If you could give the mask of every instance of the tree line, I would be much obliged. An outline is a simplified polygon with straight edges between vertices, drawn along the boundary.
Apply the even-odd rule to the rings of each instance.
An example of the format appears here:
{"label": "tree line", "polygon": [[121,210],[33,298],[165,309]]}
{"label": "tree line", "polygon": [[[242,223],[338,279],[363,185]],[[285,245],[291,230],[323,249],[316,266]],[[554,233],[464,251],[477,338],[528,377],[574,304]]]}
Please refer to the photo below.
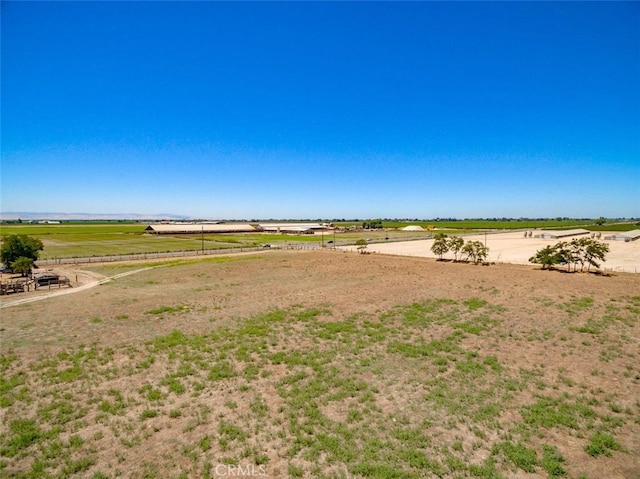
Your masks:
{"label": "tree line", "polygon": [[606,255],[609,251],[609,245],[591,238],[575,238],[569,242],[561,241],[552,246],[548,246],[537,251],[535,255],[530,258],[529,262],[542,265],[542,269],[551,269],[555,266],[560,265],[566,265],[568,272],[577,271],[578,265],[580,265],[580,271],[584,271],[585,264],[588,272],[592,266],[596,268],[600,267],[599,261],[604,262]]}
{"label": "tree line", "polygon": [[454,255],[454,261],[460,261],[477,263],[484,262],[488,255],[489,249],[481,241],[469,241],[465,242],[463,238],[456,236],[450,237],[444,233],[440,233],[435,235],[431,251],[438,256],[441,261],[445,254],[451,251]]}

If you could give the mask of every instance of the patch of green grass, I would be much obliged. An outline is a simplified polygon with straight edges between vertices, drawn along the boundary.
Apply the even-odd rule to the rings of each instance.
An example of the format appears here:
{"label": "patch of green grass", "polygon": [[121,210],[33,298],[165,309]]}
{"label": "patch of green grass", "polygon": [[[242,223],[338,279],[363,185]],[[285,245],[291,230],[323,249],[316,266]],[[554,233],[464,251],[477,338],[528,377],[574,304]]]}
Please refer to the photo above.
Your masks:
{"label": "patch of green grass", "polygon": [[178,305],[176,306],[162,306],[145,312],[144,314],[151,315],[174,314],[188,312],[191,308],[187,305]]}
{"label": "patch of green grass", "polygon": [[560,477],[566,475],[567,472],[563,466],[566,461],[556,446],[546,445],[543,445],[543,456],[540,463],[544,470],[548,473],[550,478]]}
{"label": "patch of green grass", "polygon": [[589,318],[583,326],[570,327],[569,329],[576,332],[590,334],[595,335],[599,335],[602,331],[604,327],[604,323],[601,321],[597,321]]}
{"label": "patch of green grass", "polygon": [[519,468],[526,472],[532,473],[536,471],[539,463],[535,449],[526,447],[523,443],[514,443],[510,441],[506,441],[493,447],[493,453],[500,451]]}
{"label": "patch of green grass", "polygon": [[244,442],[247,437],[247,433],[243,429],[236,425],[230,422],[224,420],[220,422],[218,429],[219,440],[222,444],[223,441],[225,444],[231,441],[235,441]]}
{"label": "patch of green grass", "polygon": [[8,438],[4,440],[0,449],[0,454],[4,456],[12,457],[18,454],[23,450],[40,440],[43,436],[42,432],[36,421],[32,419],[16,419],[9,422],[8,434]]}
{"label": "patch of green grass", "polygon": [[573,316],[582,312],[590,308],[594,305],[594,299],[591,297],[585,297],[581,298],[573,299],[563,303],[557,306],[561,309],[567,312],[569,316]]}
{"label": "patch of green grass", "polygon": [[144,410],[143,410],[140,416],[140,418],[144,420],[157,417],[159,414],[158,410],[154,409],[146,409]]}
{"label": "patch of green grass", "polygon": [[469,298],[471,299],[464,300],[463,303],[469,310],[470,311],[474,311],[483,307],[487,305],[489,303],[486,301],[481,299],[475,298]]}
{"label": "patch of green grass", "polygon": [[585,452],[591,456],[596,457],[600,455],[611,456],[611,450],[621,451],[623,449],[618,442],[609,434],[599,431],[591,436],[588,443],[584,448]]}
{"label": "patch of green grass", "polygon": [[574,429],[579,429],[582,422],[593,421],[596,417],[596,412],[588,406],[578,403],[572,403],[562,399],[557,399],[549,397],[539,397],[538,401],[531,405],[521,408],[521,413],[526,424],[548,428],[562,426]]}
{"label": "patch of green grass", "polygon": [[218,381],[226,379],[231,378],[237,375],[237,374],[233,366],[230,362],[225,360],[221,360],[214,364],[209,370],[208,375],[208,379],[211,381]]}

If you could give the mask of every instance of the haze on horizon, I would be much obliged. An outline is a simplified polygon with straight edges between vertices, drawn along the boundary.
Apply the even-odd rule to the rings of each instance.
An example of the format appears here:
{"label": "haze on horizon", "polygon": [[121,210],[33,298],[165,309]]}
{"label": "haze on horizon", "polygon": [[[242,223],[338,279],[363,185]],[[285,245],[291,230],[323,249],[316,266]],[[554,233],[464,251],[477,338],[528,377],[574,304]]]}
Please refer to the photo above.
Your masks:
{"label": "haze on horizon", "polygon": [[640,217],[640,2],[30,2],[2,1],[0,212],[133,213],[144,215],[169,214],[200,218],[542,218]]}

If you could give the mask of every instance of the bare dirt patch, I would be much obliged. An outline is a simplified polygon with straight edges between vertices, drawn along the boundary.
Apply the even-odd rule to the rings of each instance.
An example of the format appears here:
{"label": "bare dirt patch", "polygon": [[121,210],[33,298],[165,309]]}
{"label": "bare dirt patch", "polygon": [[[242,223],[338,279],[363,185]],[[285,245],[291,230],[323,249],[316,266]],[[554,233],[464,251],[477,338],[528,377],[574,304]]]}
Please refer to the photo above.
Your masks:
{"label": "bare dirt patch", "polygon": [[[378,254],[364,255],[334,251],[273,251],[262,254],[179,262],[129,275],[81,292],[3,309],[0,336],[2,348],[2,420],[0,432],[0,471],[9,476],[43,471],[53,474],[105,477],[225,477],[234,465],[245,476],[292,477],[549,477],[554,466],[559,476],[630,478],[640,470],[640,275],[615,273],[608,276],[541,271],[531,266],[500,264],[488,267]],[[112,264],[92,267],[93,279],[136,269],[141,265]]]}
{"label": "bare dirt patch", "polygon": [[[464,241],[479,241],[486,245],[489,249],[487,261],[495,263],[502,263],[530,265],[529,260],[539,249],[556,244],[560,240],[534,237],[539,231],[533,229],[531,237],[524,237],[524,232],[491,233],[487,234],[463,235]],[[606,256],[606,261],[601,264],[601,271],[606,272],[619,272],[640,273],[640,241],[602,241],[609,246],[609,251]],[[369,244],[367,248],[368,252],[406,256],[436,258],[431,249],[434,239]],[[342,248],[348,251],[355,251],[355,247]],[[601,233],[602,238],[611,233]],[[453,259],[453,255],[449,253],[447,257]]]}

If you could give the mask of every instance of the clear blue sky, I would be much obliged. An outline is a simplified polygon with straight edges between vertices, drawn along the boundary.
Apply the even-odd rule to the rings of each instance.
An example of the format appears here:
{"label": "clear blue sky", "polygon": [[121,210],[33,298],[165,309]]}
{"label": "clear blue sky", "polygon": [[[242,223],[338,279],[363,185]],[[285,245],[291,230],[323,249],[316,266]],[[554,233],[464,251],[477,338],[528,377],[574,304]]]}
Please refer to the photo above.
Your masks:
{"label": "clear blue sky", "polygon": [[211,218],[264,218],[609,217],[640,217],[640,2],[126,2],[2,2],[2,130],[1,211],[171,214]]}

